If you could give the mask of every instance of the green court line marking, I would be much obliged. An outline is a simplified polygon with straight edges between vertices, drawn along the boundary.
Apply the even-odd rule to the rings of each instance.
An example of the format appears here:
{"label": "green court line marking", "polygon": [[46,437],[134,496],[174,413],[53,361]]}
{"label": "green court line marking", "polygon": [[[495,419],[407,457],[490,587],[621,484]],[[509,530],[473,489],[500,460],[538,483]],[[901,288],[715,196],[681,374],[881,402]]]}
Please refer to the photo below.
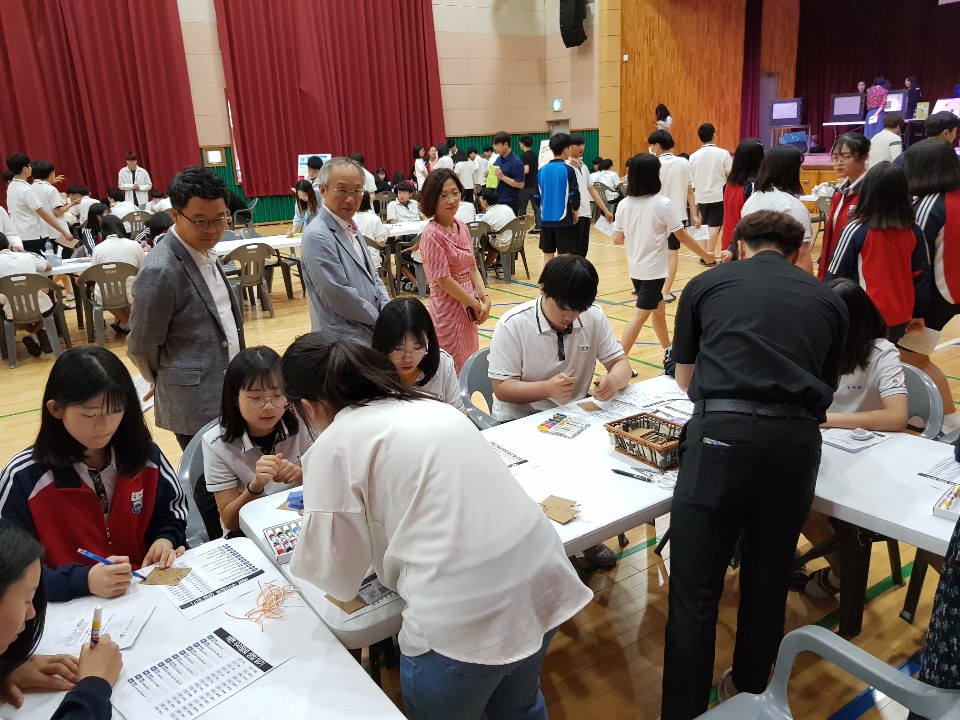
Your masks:
{"label": "green court line marking", "polygon": [[[892,576],[889,576],[867,589],[865,603],[870,602],[894,586]],[[839,620],[839,610],[828,614],[815,624],[828,629],[838,624]],[[905,581],[910,577],[913,567],[913,561],[902,567],[903,577]]]}
{"label": "green court line marking", "polygon": [[640,364],[651,367],[657,369],[662,370],[664,369],[662,365],[657,365],[657,364],[642,360],[631,357],[627,358],[632,362]]}
{"label": "green court line marking", "polygon": [[0,415],[0,420],[21,415],[35,412],[39,412],[40,408],[33,408],[35,409],[30,409],[22,411],[11,413],[4,415]]}

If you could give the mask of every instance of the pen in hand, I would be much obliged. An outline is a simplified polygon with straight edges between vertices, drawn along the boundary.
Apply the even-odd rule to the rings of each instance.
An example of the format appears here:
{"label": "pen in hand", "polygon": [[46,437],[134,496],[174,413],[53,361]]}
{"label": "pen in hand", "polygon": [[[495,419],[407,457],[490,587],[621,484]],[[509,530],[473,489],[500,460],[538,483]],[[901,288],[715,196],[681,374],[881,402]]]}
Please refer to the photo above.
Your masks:
{"label": "pen in hand", "polygon": [[[81,548],[77,549],[78,554],[106,565],[115,565],[118,564],[108,559]],[[131,570],[131,574],[139,579],[144,580],[145,578],[143,575],[135,571]]]}

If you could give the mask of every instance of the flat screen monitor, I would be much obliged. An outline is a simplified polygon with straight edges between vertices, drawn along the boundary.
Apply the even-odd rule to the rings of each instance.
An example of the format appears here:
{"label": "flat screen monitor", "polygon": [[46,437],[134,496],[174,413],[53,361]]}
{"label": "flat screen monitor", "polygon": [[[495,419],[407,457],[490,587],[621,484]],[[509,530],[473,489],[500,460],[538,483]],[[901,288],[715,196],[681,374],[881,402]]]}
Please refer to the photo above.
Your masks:
{"label": "flat screen monitor", "polygon": [[906,112],[908,90],[900,90],[890,91],[888,94],[885,107],[885,112],[895,112],[903,114]]}
{"label": "flat screen monitor", "polygon": [[788,99],[777,99],[772,101],[770,127],[788,127],[801,125],[805,123],[805,104],[803,98],[792,98]]}
{"label": "flat screen monitor", "polygon": [[834,94],[831,96],[830,109],[830,122],[862,122],[865,114],[865,94],[861,93],[847,93],[845,94]]}
{"label": "flat screen monitor", "polygon": [[960,117],[960,98],[944,98],[936,101],[933,109],[933,113],[945,111],[948,111]]}

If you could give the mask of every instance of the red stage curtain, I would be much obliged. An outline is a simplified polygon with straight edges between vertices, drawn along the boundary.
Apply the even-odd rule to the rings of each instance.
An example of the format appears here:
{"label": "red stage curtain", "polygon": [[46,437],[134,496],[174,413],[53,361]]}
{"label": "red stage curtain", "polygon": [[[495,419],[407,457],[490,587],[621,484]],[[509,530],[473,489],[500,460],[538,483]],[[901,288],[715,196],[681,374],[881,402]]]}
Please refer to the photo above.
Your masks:
{"label": "red stage curtain", "polygon": [[0,2],[0,80],[5,91],[0,107],[0,162],[13,152],[24,151],[33,159],[48,159],[55,164],[57,172],[67,177],[62,189],[71,184],[87,184],[98,197],[117,184],[117,175],[128,151],[138,152],[141,166],[148,169],[156,186],[163,187],[183,166],[197,163],[198,141],[176,0],[27,0],[19,2]]}
{"label": "red stage curtain", "polygon": [[[885,75],[894,89],[901,89],[905,78],[912,74],[918,75],[923,101],[934,103],[938,99],[952,96],[954,86],[960,78],[956,62],[956,39],[960,34],[960,5],[938,5],[937,0],[890,0],[881,4],[870,0],[848,0],[839,3],[832,0],[805,0],[801,2],[795,96],[807,98],[808,120],[813,126],[813,133],[820,135],[821,123],[829,119],[829,101],[832,94],[856,92],[857,80],[865,80],[869,86],[877,75]],[[834,134],[828,130],[824,142],[831,142]]]}
{"label": "red stage curtain", "polygon": [[741,97],[742,107],[740,129],[740,138],[756,137],[759,133],[761,44],[763,0],[746,0],[743,66]]}
{"label": "red stage curtain", "polygon": [[234,126],[235,147],[243,174],[245,196],[288,194],[293,183],[297,154],[315,152],[339,155],[361,152],[371,173],[378,166],[408,174],[413,165],[412,148],[415,144],[429,145],[445,137],[431,0],[322,0],[302,0],[294,4],[283,0],[216,0],[217,23]]}

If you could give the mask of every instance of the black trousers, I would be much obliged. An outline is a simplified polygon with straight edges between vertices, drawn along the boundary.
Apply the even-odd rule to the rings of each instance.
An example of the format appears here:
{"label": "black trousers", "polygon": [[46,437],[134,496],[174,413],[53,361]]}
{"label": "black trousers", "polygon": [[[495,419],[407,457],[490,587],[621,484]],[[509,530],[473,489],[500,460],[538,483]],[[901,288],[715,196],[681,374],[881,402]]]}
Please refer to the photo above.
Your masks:
{"label": "black trousers", "polygon": [[539,202],[534,199],[534,195],[538,193],[538,187],[526,188],[520,190],[519,202],[520,206],[517,215],[520,217],[526,217],[528,203],[533,205],[535,219],[535,223],[534,227],[538,229],[541,228],[541,215]]}
{"label": "black trousers", "polygon": [[585,258],[587,256],[589,248],[589,240],[591,224],[591,219],[589,216],[585,217],[579,217],[576,227],[578,238],[578,247],[577,254]]}
{"label": "black trousers", "polygon": [[669,609],[666,630],[661,720],[689,720],[707,711],[713,673],[718,605],[724,586],[724,577],[738,537],[743,539],[739,581],[740,597],[732,679],[738,690],[755,693],[764,691],[782,638],[789,577],[798,537],[813,498],[821,454],[821,439],[817,420],[772,418],[725,413],[695,414],[681,435],[681,467],[671,510]]}
{"label": "black trousers", "polygon": [[[210,539],[213,540],[222,537],[223,533],[219,511],[213,495],[209,492],[202,477],[198,479],[193,492],[193,496]],[[194,436],[188,434],[174,433],[182,451]]]}

